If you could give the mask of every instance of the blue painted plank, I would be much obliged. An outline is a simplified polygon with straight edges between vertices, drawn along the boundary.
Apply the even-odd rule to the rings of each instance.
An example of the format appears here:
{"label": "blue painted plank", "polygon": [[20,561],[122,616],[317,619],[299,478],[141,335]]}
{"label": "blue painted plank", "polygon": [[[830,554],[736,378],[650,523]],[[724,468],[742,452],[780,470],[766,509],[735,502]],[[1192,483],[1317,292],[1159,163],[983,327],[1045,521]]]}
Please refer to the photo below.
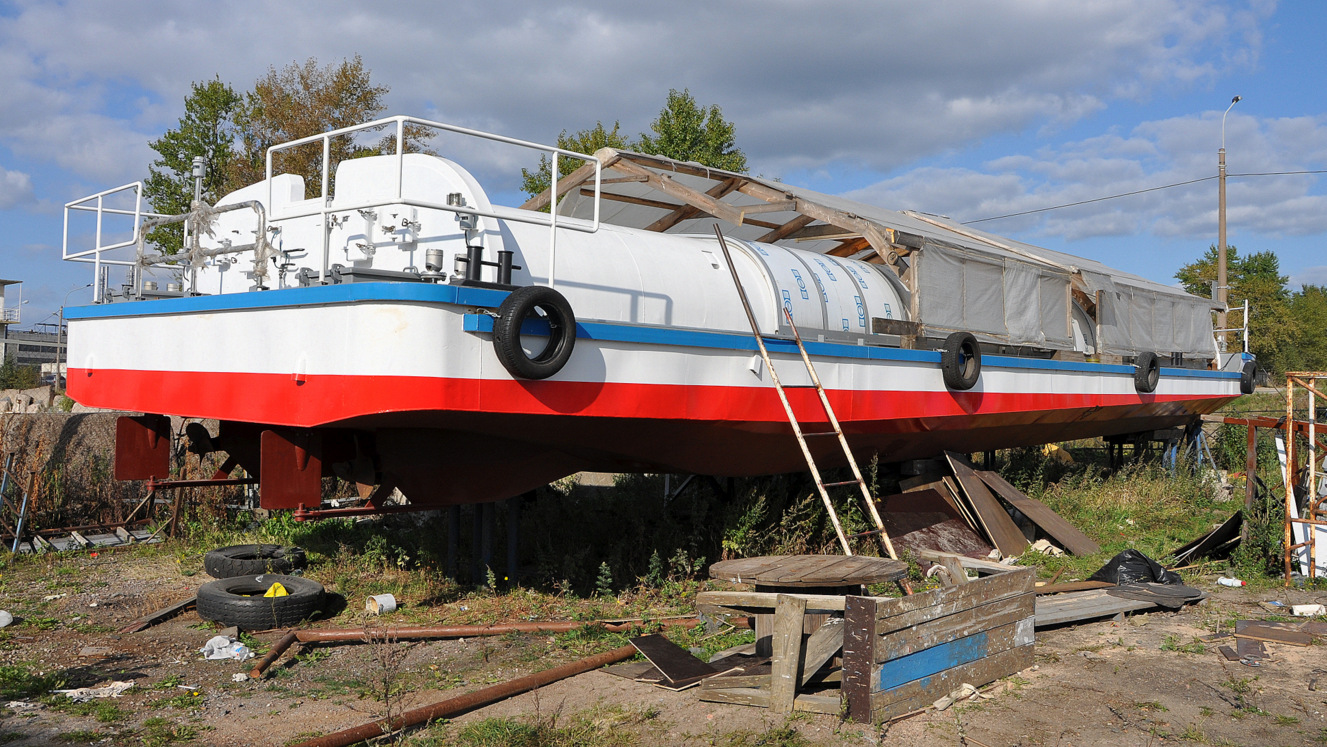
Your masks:
{"label": "blue painted plank", "polygon": [[985,657],[989,646],[989,637],[987,631],[943,644],[882,663],[875,690],[890,690],[900,686]]}

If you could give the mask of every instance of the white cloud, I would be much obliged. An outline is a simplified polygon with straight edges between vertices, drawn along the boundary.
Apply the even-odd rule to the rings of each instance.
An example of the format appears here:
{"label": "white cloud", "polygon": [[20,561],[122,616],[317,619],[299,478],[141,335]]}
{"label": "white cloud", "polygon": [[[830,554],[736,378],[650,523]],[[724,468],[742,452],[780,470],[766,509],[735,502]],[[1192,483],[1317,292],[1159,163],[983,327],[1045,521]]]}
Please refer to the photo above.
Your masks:
{"label": "white cloud", "polygon": [[[1096,199],[1216,176],[1216,160],[1208,144],[1219,141],[1219,115],[1144,122],[1126,135],[1110,135],[1047,147],[1035,153],[991,160],[980,173],[972,169],[918,169],[853,192],[852,198],[892,208],[919,208],[967,221],[1092,201],[1088,203],[978,224],[987,230],[1069,240],[1148,233],[1161,237],[1209,240],[1217,231],[1217,184],[1215,179],[1104,201]],[[1327,118],[1301,118],[1264,121],[1232,114],[1227,124],[1228,164],[1227,226],[1265,238],[1311,235],[1327,231],[1327,202],[1316,175],[1244,176],[1240,174],[1310,170],[1327,166]]]}
{"label": "white cloud", "polygon": [[0,165],[0,210],[7,209],[27,204],[33,200],[33,190],[29,175],[18,171],[9,170]]}
{"label": "white cloud", "polygon": [[[57,4],[28,0],[0,22],[0,49],[26,104],[20,117],[0,118],[0,140],[31,148],[35,141],[18,122],[69,118],[65,132],[105,131],[110,151],[141,160],[145,154],[122,149],[145,129],[171,126],[190,82],[218,76],[243,90],[267,68],[314,56],[326,62],[360,53],[378,81],[392,85],[393,111],[410,114],[432,109],[446,119],[543,141],[602,119],[620,119],[629,133],[646,129],[669,87],[688,87],[704,103],[718,102],[738,127],[739,141],[759,171],[774,174],[836,162],[886,170],[1002,132],[1069,125],[1119,98],[1146,99],[1157,85],[1200,85],[1258,56],[1261,9],[1236,11],[1216,0],[1130,0],[1093,4],[1029,0],[998,4],[733,2],[539,4],[508,1],[443,6],[415,0],[372,11],[348,0],[255,4],[241,2],[109,4],[88,0]],[[60,162],[81,175],[123,170],[104,153],[81,150]],[[96,116],[123,121],[114,127]]]}

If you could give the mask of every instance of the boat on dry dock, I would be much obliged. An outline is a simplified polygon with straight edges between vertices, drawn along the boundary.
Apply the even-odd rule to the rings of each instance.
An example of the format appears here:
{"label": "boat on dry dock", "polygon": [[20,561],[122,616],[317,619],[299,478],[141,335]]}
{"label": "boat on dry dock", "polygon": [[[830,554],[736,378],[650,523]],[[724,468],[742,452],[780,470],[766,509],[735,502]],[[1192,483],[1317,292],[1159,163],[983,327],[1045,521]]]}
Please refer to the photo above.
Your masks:
{"label": "boat on dry dock", "polygon": [[[69,323],[68,394],[85,405],[145,413],[120,423],[116,474],[125,480],[165,476],[170,416],[219,420],[219,432],[190,427],[194,451],[221,451],[259,481],[265,508],[317,507],[324,474],[405,494],[414,506],[432,506],[507,498],[576,471],[659,472],[738,476],[801,470],[805,464],[759,354],[733,280],[738,277],[794,407],[812,422],[820,412],[791,335],[796,324],[855,455],[882,462],[1176,427],[1214,410],[1253,386],[1251,356],[1219,353],[1212,329],[1211,301],[1086,260],[973,230],[943,217],[877,208],[763,179],[610,148],[591,156],[415,118],[395,117],[278,146],[268,151],[267,178],[181,216],[158,216],[142,209],[142,183],[125,185],[66,205],[65,258],[95,264],[95,304],[65,310]],[[471,143],[442,156],[401,152],[326,164],[313,196],[300,176],[273,170],[283,152],[392,127],[401,143],[406,126],[434,129]],[[523,206],[500,206],[462,164],[469,154],[496,144],[561,159],[579,159],[584,165]],[[186,247],[177,255],[161,255],[144,238],[150,228],[186,222]],[[80,220],[97,222],[88,242],[71,241]],[[718,223],[734,260],[731,273],[713,229]],[[831,465],[837,446],[812,446]]]}

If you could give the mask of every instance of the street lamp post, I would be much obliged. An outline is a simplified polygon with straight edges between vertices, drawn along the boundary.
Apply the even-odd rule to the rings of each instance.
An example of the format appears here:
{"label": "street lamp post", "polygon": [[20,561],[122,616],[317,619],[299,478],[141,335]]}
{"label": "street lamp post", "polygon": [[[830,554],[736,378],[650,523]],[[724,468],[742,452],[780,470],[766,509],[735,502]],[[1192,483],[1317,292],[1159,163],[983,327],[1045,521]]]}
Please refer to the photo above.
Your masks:
{"label": "street lamp post", "polygon": [[1219,198],[1218,257],[1216,299],[1221,306],[1218,315],[1219,343],[1221,352],[1227,352],[1227,312],[1225,308],[1228,301],[1227,254],[1226,231],[1226,175],[1225,124],[1226,118],[1231,108],[1243,98],[1236,94],[1223,115],[1221,146],[1219,153]]}
{"label": "street lamp post", "polygon": [[57,328],[57,340],[55,382],[61,391],[65,391],[67,384],[62,369],[62,362],[64,347],[64,341],[67,336],[64,333],[64,317],[63,312],[71,293],[91,287],[94,283],[89,283],[83,286],[72,289],[66,293],[59,311],[59,322]]}

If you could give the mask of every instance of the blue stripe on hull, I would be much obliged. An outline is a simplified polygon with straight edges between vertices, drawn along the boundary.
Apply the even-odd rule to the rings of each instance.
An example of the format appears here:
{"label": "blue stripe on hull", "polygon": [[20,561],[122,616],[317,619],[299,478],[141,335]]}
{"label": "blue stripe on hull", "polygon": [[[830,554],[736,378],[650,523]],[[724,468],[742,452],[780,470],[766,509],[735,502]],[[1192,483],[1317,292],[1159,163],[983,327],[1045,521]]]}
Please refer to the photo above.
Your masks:
{"label": "blue stripe on hull", "polygon": [[[507,296],[508,291],[423,283],[349,283],[343,284],[271,291],[109,304],[65,309],[65,319],[74,321],[119,317],[137,317],[369,302],[445,304],[496,309]],[[748,334],[618,323],[578,321],[576,338],[608,342],[621,342],[756,352],[756,341]],[[844,343],[806,341],[807,352],[821,358],[856,359],[940,364],[940,352]],[[983,367],[1109,374],[1133,374],[1133,366],[987,355],[982,358]],[[1238,381],[1240,372],[1161,368],[1163,376]],[[493,332],[493,318],[486,314],[466,314],[463,322],[466,332]],[[766,337],[766,347],[773,353],[798,354],[794,341]]]}

